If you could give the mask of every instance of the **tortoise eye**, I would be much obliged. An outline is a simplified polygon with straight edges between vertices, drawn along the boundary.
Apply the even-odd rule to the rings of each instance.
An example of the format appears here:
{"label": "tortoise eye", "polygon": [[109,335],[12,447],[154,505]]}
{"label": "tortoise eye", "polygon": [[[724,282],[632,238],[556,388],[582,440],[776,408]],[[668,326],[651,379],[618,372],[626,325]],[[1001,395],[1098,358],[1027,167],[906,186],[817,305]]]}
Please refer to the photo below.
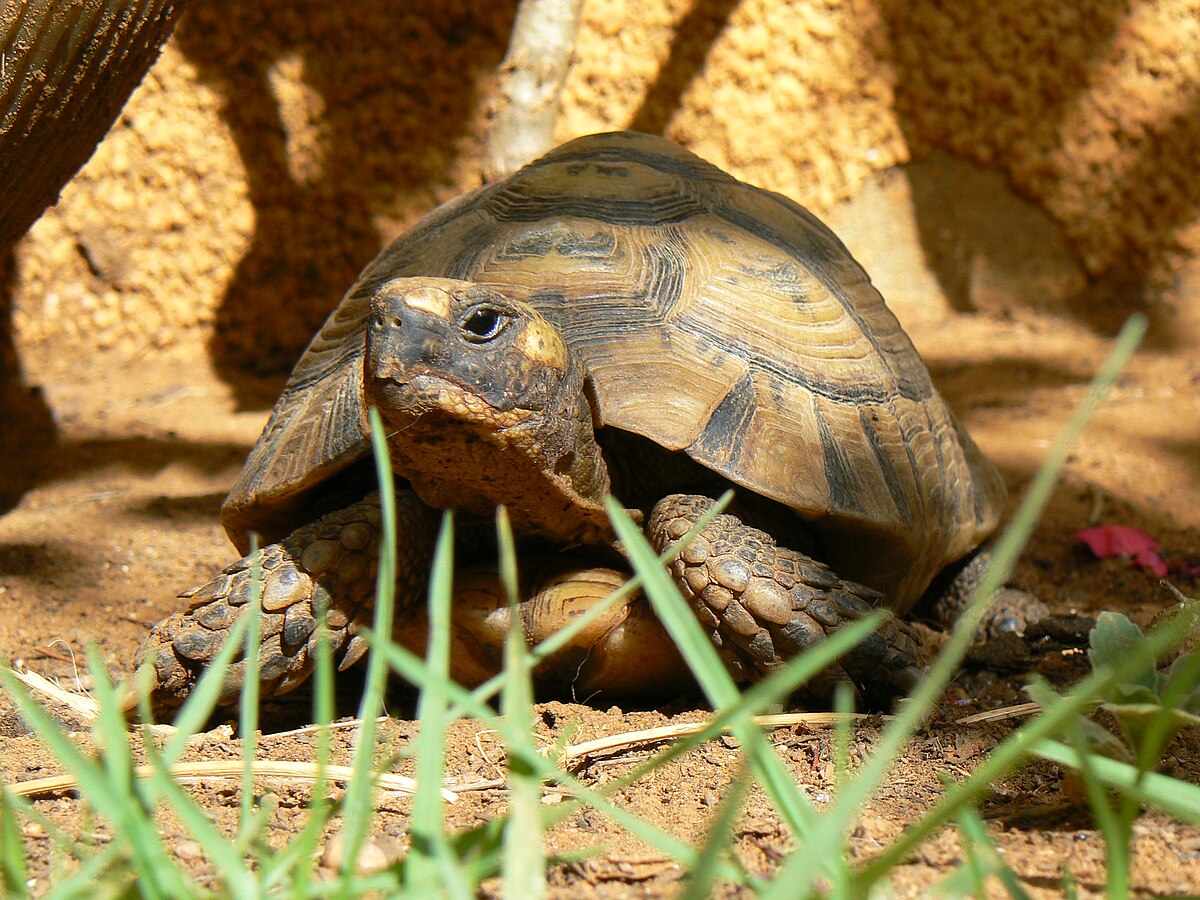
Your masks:
{"label": "tortoise eye", "polygon": [[463,333],[466,339],[474,343],[484,343],[493,339],[501,333],[510,321],[510,317],[501,311],[490,307],[478,307],[467,315],[462,324]]}

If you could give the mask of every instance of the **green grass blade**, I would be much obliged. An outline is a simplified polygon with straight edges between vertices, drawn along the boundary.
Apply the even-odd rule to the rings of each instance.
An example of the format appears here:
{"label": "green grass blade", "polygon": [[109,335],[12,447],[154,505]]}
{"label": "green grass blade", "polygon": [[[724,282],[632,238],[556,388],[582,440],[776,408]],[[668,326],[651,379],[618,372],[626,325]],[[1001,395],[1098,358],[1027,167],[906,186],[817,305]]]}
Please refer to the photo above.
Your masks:
{"label": "green grass blade", "polygon": [[[698,860],[693,848],[673,836],[647,823],[610,802],[607,798],[589,788],[573,776],[556,767],[551,761],[535,753],[531,755],[523,752],[521,758],[540,778],[557,784],[665,854],[688,866],[695,865]],[[506,718],[498,716],[484,701],[476,699],[471,692],[451,682],[446,685],[450,696],[465,712],[494,730],[514,748],[522,746],[522,737],[515,733],[515,729],[529,727],[524,723],[510,723]],[[413,684],[424,685],[433,678],[424,662],[404,648],[388,644],[385,649],[390,664],[397,675]]]}
{"label": "green grass blade", "polygon": [[[1087,764],[1096,778],[1104,784],[1121,791],[1127,791],[1140,802],[1159,809],[1188,823],[1200,826],[1200,786],[1153,772],[1144,772],[1131,765],[1092,754],[1087,754]],[[1031,748],[1033,754],[1067,767],[1080,769],[1084,763],[1084,756],[1079,749],[1054,740],[1040,740]]]}
{"label": "green grass blade", "polygon": [[[341,873],[343,879],[352,872],[370,827],[374,805],[373,758],[378,728],[377,718],[382,710],[387,677],[386,661],[373,643],[368,652],[366,677],[359,713],[360,723],[353,764],[353,777],[346,790],[342,813],[343,854]],[[385,639],[392,634],[397,570],[397,535],[394,479],[387,449],[386,437],[379,411],[372,407],[369,414],[373,452],[380,493],[382,527],[376,595],[372,633]]]}
{"label": "green grass blade", "polygon": [[332,732],[330,727],[334,717],[335,695],[333,658],[325,616],[318,617],[315,632],[313,691],[314,721],[317,725],[314,757],[317,773],[310,793],[309,816],[301,831],[279,852],[263,860],[259,881],[262,894],[290,875],[292,896],[307,897],[312,876],[311,860],[315,857],[317,848],[330,814],[331,804],[326,796],[328,784],[327,770],[331,757]]}
{"label": "green grass blade", "polygon": [[0,884],[3,888],[3,896],[16,897],[26,897],[28,892],[26,885],[29,876],[16,806],[13,796],[4,784],[0,784]]}
{"label": "green grass blade", "polygon": [[[227,836],[215,826],[205,810],[177,783],[173,780],[157,754],[147,753],[152,772],[148,784],[157,796],[164,798],[183,824],[188,835],[195,840],[221,877],[228,896],[253,900],[259,896],[254,877],[248,869],[241,851],[231,843]],[[173,892],[170,897],[181,896]]]}
{"label": "green grass blade", "polygon": [[[791,693],[795,688],[863,638],[878,625],[878,616],[841,630],[817,648],[753,686],[732,705],[718,711],[714,726],[703,739],[709,739],[720,734],[723,726],[744,722],[768,704]],[[686,865],[694,865],[700,860],[697,852],[691,847],[641,821],[610,802],[603,796],[586,788],[570,775],[559,770],[539,754],[519,754],[513,758],[522,759],[538,777],[556,782],[621,825]],[[495,729],[516,748],[523,736],[509,730],[521,726],[497,717],[477,690],[471,693],[451,683],[450,693],[458,711],[475,716]],[[416,685],[423,686],[436,679],[427,665],[402,648],[387,646],[388,660],[398,675]],[[721,877],[744,882],[745,875],[722,864]],[[565,815],[569,813],[568,804],[557,809]],[[656,564],[653,569],[661,572],[661,562],[654,557]],[[785,770],[790,789],[796,790]],[[670,754],[676,748],[673,744],[665,753]],[[685,738],[685,746],[696,746]],[[778,769],[784,768],[776,756]],[[691,620],[691,613],[685,610],[685,615]]]}
{"label": "green grass blade", "polygon": [[1067,724],[1066,730],[1074,746],[1082,750],[1079,756],[1079,772],[1092,816],[1105,839],[1107,891],[1111,897],[1123,897],[1127,895],[1129,882],[1129,857],[1132,821],[1124,821],[1106,793],[1102,783],[1096,775],[1092,762],[1098,755],[1089,751],[1080,718],[1073,718]]}
{"label": "green grass blade", "polygon": [[[79,867],[76,871],[87,870],[94,873],[102,872],[118,857],[125,859],[127,848],[118,842],[115,846],[112,842],[102,849],[98,849],[94,844],[84,840],[77,840],[48,818],[27,798],[11,792],[4,784],[0,783],[0,791],[5,791],[5,797],[14,815],[14,826],[23,820],[41,827],[50,843],[50,852],[53,859],[69,859]],[[93,811],[86,807],[83,811],[84,827],[78,829],[81,833],[88,834],[93,830],[90,826]],[[22,856],[19,861],[20,866],[27,866],[27,860]],[[17,838],[20,842],[21,834],[18,826]],[[56,882],[55,893],[60,889]],[[123,869],[128,870],[127,861]],[[0,897],[7,896],[0,892]]]}
{"label": "green grass blade", "polygon": [[[577,635],[589,627],[612,607],[643,588],[642,577],[635,572],[624,584],[599,603],[572,620],[569,624],[548,636],[530,651],[531,665],[535,667],[540,662],[572,642]],[[668,565],[696,535],[727,507],[733,496],[731,490],[726,492],[712,507],[701,516],[689,531],[662,554],[659,559],[663,566]],[[487,701],[498,694],[504,682],[504,673],[499,673],[473,690],[473,696],[479,700]],[[457,707],[452,707],[451,718],[461,715],[462,711]]]}
{"label": "green grass blade", "polygon": [[[128,729],[115,686],[109,681],[97,648],[93,645],[88,648],[89,666],[93,676],[93,689],[99,705],[99,716],[93,731],[102,744],[101,759],[110,780],[110,786],[118,796],[126,798],[126,819],[135,818],[144,821],[144,831],[157,833],[152,817],[152,811],[160,798],[166,798],[189,832],[218,867],[233,897],[252,898],[255,894],[253,882],[246,870],[240,854],[214,826],[192,798],[171,780],[151,744],[144,749],[154,773],[148,781],[135,779],[134,764],[128,740]],[[139,883],[148,879],[148,874],[138,863],[139,857],[134,855]],[[184,878],[171,861],[170,870],[180,879]],[[164,859],[170,859],[159,840],[159,847]]]}
{"label": "green grass blade", "polygon": [[929,893],[933,896],[957,898],[968,897],[987,898],[986,886],[988,877],[992,872],[991,859],[985,859],[985,850],[979,847],[974,835],[960,825],[959,836],[963,861],[949,876],[942,879]]}
{"label": "green grass blade", "polygon": [[79,867],[66,876],[58,878],[53,887],[53,897],[57,900],[67,900],[77,897],[93,900],[97,893],[96,884],[105,879],[105,873],[110,873],[107,879],[111,881],[120,880],[134,882],[135,876],[129,869],[123,845],[111,843],[87,858],[80,857]]}
{"label": "green grass blade", "polygon": [[[896,840],[874,857],[859,872],[859,883],[869,885],[883,876],[956,814],[959,809],[978,801],[991,789],[991,785],[1026,762],[1031,755],[1056,746],[1045,742],[1061,732],[1071,720],[1094,706],[1096,698],[1142,664],[1145,658],[1154,658],[1169,645],[1170,635],[1151,632],[1143,643],[1115,668],[1096,672],[1087,676],[1068,693],[1043,710],[1041,714],[1018,729],[989,754],[969,779],[950,788],[936,807],[916,822],[910,824]],[[1103,759],[1095,757],[1092,762],[1101,778],[1112,772]],[[1136,773],[1136,769],[1125,767],[1129,772]],[[1200,788],[1191,787],[1193,792],[1200,792]]]}
{"label": "green grass blade", "polygon": [[501,708],[502,714],[515,725],[521,722],[525,727],[512,728],[513,736],[521,739],[520,746],[508,746],[507,778],[509,815],[504,830],[502,872],[503,894],[508,897],[541,898],[546,892],[544,839],[541,816],[541,783],[535,772],[522,759],[537,752],[531,729],[533,714],[533,690],[531,666],[519,604],[515,542],[506,511],[502,507],[496,516],[501,579],[511,613],[510,628],[504,646],[505,678]]}
{"label": "green grass blade", "polygon": [[[718,710],[709,725],[698,735],[685,737],[671,744],[658,756],[635,771],[632,777],[624,776],[606,785],[606,792],[620,789],[673,758],[724,732],[786,696],[861,640],[878,626],[884,614],[878,613],[841,629],[810,651],[748,688],[737,705]],[[662,851],[688,864],[698,859],[692,848],[638,820],[609,802],[602,794],[593,792],[538,754],[531,760],[539,777],[562,784],[575,795]],[[471,692],[451,683],[451,696],[459,713],[473,716],[505,736],[510,723],[495,715],[478,691]],[[391,646],[387,648],[390,665],[399,677],[415,685],[423,685],[433,678],[425,663],[403,648]],[[569,806],[565,804],[557,809],[569,815]],[[736,878],[736,874],[725,870],[721,876]]]}
{"label": "green grass blade", "polygon": [[623,542],[625,551],[638,574],[642,579],[651,602],[662,623],[694,671],[702,689],[715,709],[737,704],[740,692],[708,639],[680,596],[673,581],[639,528],[612,497],[606,499],[606,508],[618,537]]}
{"label": "green grass blade", "polygon": [[[769,705],[790,694],[802,683],[860,641],[880,623],[880,614],[840,629],[825,642],[749,688],[745,693],[741,704],[720,710],[702,732],[673,742],[654,759],[642,765],[629,776],[623,776],[609,783],[602,792],[595,792],[539,754],[524,759],[541,779],[562,785],[569,792],[686,867],[699,864],[699,854],[690,846],[642,821],[609,801],[605,795],[623,788],[679,755],[717,737],[741,720],[747,719]],[[485,700],[457,685],[451,683],[450,691],[457,708],[506,737],[512,724],[495,714]],[[390,664],[398,677],[417,685],[425,684],[431,677],[425,663],[404,648],[389,646],[387,652]],[[573,807],[562,803],[556,810],[553,822],[570,815]],[[740,882],[739,873],[724,865],[720,877]]]}
{"label": "green grass blade", "polygon": [[[833,737],[834,793],[835,797],[850,777],[850,754],[853,726],[851,716],[854,706],[854,696],[850,684],[841,683],[836,686],[834,697],[834,710],[841,715],[835,722]],[[831,881],[831,892],[835,895],[848,895],[851,877],[848,863],[844,855],[839,854],[830,861],[826,869],[827,874]]]}
{"label": "green grass blade", "polygon": [[964,862],[948,876],[928,890],[929,896],[954,898],[971,897],[983,898],[990,896],[988,889],[988,879],[993,876],[1000,882],[1009,897],[1019,900],[1030,900],[1019,879],[1006,863],[988,834],[983,820],[973,807],[965,807],[956,814]]}
{"label": "green grass blade", "polygon": [[165,768],[174,765],[186,749],[189,739],[201,729],[210,717],[223,688],[226,674],[233,659],[243,648],[246,632],[250,625],[251,616],[239,615],[217,655],[205,668],[195,687],[174,718],[174,725],[177,730],[167,742],[162,752],[162,758]]}
{"label": "green grass blade", "polygon": [[622,789],[636,782],[658,768],[733,729],[738,723],[745,721],[792,695],[798,687],[826,668],[844,653],[867,637],[883,620],[884,614],[879,612],[839,629],[825,641],[775,671],[743,692],[741,704],[717,711],[702,730],[675,740],[640,766],[615,779],[605,786],[605,791]]}
{"label": "green grass blade", "polygon": [[718,873],[718,863],[723,856],[731,855],[730,848],[732,831],[751,780],[744,768],[740,767],[733,777],[726,795],[722,799],[704,842],[699,851],[699,863],[689,871],[686,889],[679,900],[704,900],[716,894],[715,885]]}
{"label": "green grass blade", "polygon": [[[146,831],[154,833],[164,859],[170,859],[158,838],[151,814],[160,798],[165,798],[184,824],[190,836],[197,841],[221,874],[231,897],[254,898],[257,892],[239,851],[213,824],[194,799],[173,781],[152,743],[145,746],[145,755],[153,773],[148,780],[135,779],[134,765],[128,741],[128,731],[116,687],[109,681],[97,648],[91,645],[88,650],[89,665],[93,676],[93,689],[99,705],[99,715],[94,730],[103,747],[101,756],[110,779],[110,787],[120,797],[125,798],[127,817],[142,820]],[[184,878],[171,861],[170,870],[180,879]],[[144,871],[138,870],[139,882],[147,877]]]}
{"label": "green grass blade", "polygon": [[16,703],[25,721],[64,769],[76,779],[81,791],[99,814],[111,822],[114,829],[114,840],[123,842],[128,849],[139,877],[145,880],[138,886],[149,897],[182,896],[186,885],[179,872],[165,852],[151,820],[140,813],[138,806],[130,803],[128,793],[122,793],[112,782],[102,764],[88,758],[36,702],[6,665],[0,669],[0,682]]}
{"label": "green grass blade", "polygon": [[[402,886],[393,867],[370,873],[348,875],[329,882],[316,881],[311,885],[308,897],[317,898],[329,896],[347,896],[355,898],[378,898],[408,900],[415,894]],[[294,892],[284,896],[297,897]]]}
{"label": "green grass blade", "polygon": [[244,655],[246,676],[243,680],[239,709],[239,732],[242,742],[243,771],[241,778],[241,799],[238,831],[234,842],[241,848],[247,848],[254,834],[254,789],[252,768],[257,746],[258,714],[260,687],[256,673],[260,672],[263,580],[258,552],[258,535],[251,534],[251,553],[254,558],[250,570],[250,597],[247,604],[249,623],[246,633]]}
{"label": "green grass blade", "polygon": [[[99,712],[93,728],[93,734],[100,746],[99,760],[102,764],[111,789],[120,796],[132,797],[134,793],[134,763],[129,740],[129,730],[114,688],[108,676],[98,649],[95,644],[89,644],[86,651],[88,665],[93,677],[93,691],[98,702]],[[144,814],[144,808],[137,811]]]}
{"label": "green grass blade", "polygon": [[[988,862],[986,869],[1000,881],[1008,895],[1015,900],[1031,900],[1028,892],[1024,890],[1015,872],[1007,864],[988,833],[983,819],[973,807],[965,807],[960,809],[956,817],[964,844],[971,843],[976,849],[972,854],[978,867],[980,862],[979,857],[985,854]],[[979,882],[977,896],[987,896],[982,889],[983,885]]]}
{"label": "green grass blade", "polygon": [[[99,704],[99,715],[93,729],[100,751],[95,761],[88,763],[99,770],[104,786],[102,796],[85,789],[84,796],[93,807],[126,835],[135,835],[136,845],[130,848],[129,861],[139,883],[146,883],[152,895],[169,891],[171,882],[181,883],[181,875],[165,852],[148,811],[153,805],[153,799],[147,797],[142,785],[134,780],[132,755],[124,716],[114,687],[108,678],[97,648],[92,644],[88,649],[88,660],[93,679],[93,691]],[[78,771],[68,768],[83,787],[84,782]]]}
{"label": "green grass blade", "polygon": [[[640,529],[612,498],[607,498],[606,506],[614,527],[632,564],[644,581],[646,593],[660,620],[688,663],[713,707],[718,710],[743,704],[742,696],[711,643],[678,591],[668,572],[662,565]],[[814,820],[813,810],[779,757],[759,728],[744,719],[734,729],[755,772],[785,821],[798,839],[810,828]]]}
{"label": "green grass blade", "polygon": [[[405,866],[405,885],[435,883],[438,877],[452,879],[446,886],[456,895],[467,886],[460,883],[451,859],[453,854],[444,835],[442,786],[445,754],[445,734],[448,723],[449,654],[451,629],[450,614],[453,566],[453,517],[448,511],[444,516],[434,555],[429,592],[429,634],[427,660],[429,678],[422,683],[417,712],[420,727],[414,743],[416,791],[412,803],[410,851]],[[390,642],[380,642],[379,647],[386,647]]]}

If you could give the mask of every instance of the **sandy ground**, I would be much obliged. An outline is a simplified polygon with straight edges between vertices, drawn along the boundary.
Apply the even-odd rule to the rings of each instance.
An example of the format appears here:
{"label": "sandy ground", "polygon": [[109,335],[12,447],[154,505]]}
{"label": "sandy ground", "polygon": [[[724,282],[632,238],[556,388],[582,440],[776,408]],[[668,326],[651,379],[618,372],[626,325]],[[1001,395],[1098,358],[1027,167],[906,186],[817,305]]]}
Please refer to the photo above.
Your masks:
{"label": "sandy ground", "polygon": [[[625,0],[590,1],[562,112],[561,137],[628,125],[672,136],[742,178],[789,193],[826,217],[872,274],[925,357],[938,385],[1019,497],[1131,311],[1149,316],[1149,337],[1069,459],[1065,476],[1013,579],[1061,612],[1119,609],[1143,624],[1172,601],[1155,576],[1119,560],[1096,561],[1071,538],[1076,529],[1105,522],[1137,526],[1161,542],[1173,584],[1193,595],[1200,586],[1200,296],[1196,15],[1195,1],[1063,3],[655,1],[633,17]],[[234,558],[216,516],[297,352],[363,263],[417,215],[476,182],[488,92],[512,19],[512,4],[362,2],[350,12],[223,0],[196,6],[89,165],[0,273],[0,653],[71,684],[87,644],[96,643],[109,673],[124,674],[148,626],[177,607],[176,592],[206,579]],[[850,852],[867,858],[940,796],[939,773],[968,774],[1012,725],[955,726],[961,716],[1022,701],[1023,670],[967,667],[855,828]],[[1086,815],[1066,802],[1058,768],[1044,763],[998,783],[983,806],[992,835],[1032,896],[1058,896],[1067,871],[1087,897],[1103,890],[1103,842]],[[681,873],[598,815],[581,813],[552,832],[552,851],[605,845],[599,857],[551,871],[560,895],[656,896],[672,891]],[[736,744],[716,741],[618,796],[629,809],[688,840],[702,833],[737,766]],[[1151,813],[1137,822],[1134,883],[1146,895],[1200,895],[1200,831]],[[536,725],[548,742],[572,729],[574,742],[702,716],[704,703],[693,695],[642,708],[545,702]],[[833,787],[828,733],[790,727],[771,738],[819,808]],[[736,849],[752,870],[769,872],[791,840],[759,792],[752,792],[735,830]],[[49,775],[56,768],[5,700],[0,700],[0,770],[9,782]],[[494,737],[462,722],[448,750],[450,775],[468,783],[497,779],[503,763]],[[306,693],[264,709],[263,758],[311,759],[310,738],[283,733],[310,720]],[[914,896],[962,860],[956,836],[946,832],[894,874],[898,895]],[[305,787],[276,780],[258,786],[273,810],[270,839],[283,845],[304,819]],[[468,827],[505,808],[500,790],[465,790],[448,811],[452,827]],[[385,798],[373,834],[386,857],[405,848],[408,801]],[[193,791],[216,821],[231,824],[240,800],[236,783],[212,780]],[[1188,731],[1170,748],[1164,771],[1200,782],[1200,735]],[[96,829],[71,795],[41,799],[39,809],[74,833]],[[412,699],[398,688],[381,756],[412,738]],[[581,776],[601,785],[645,757],[644,749],[585,763]],[[1030,663],[1062,685],[1083,673],[1081,656],[1048,654]],[[192,758],[236,757],[240,741],[219,729],[191,750]],[[176,822],[163,820],[167,840],[202,880],[207,868]],[[27,831],[34,875],[43,889],[53,856],[48,839]],[[342,715],[354,712],[358,682],[344,678]],[[855,732],[855,753],[867,752],[876,731],[870,723]]]}

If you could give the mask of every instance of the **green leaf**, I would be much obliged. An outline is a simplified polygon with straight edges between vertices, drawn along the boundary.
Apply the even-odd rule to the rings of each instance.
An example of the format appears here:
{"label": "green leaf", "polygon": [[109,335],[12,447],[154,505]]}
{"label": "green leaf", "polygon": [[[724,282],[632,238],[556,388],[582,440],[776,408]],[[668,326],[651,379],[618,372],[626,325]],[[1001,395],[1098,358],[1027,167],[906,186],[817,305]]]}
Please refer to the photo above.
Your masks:
{"label": "green leaf", "polygon": [[[1094,671],[1103,667],[1113,667],[1128,656],[1131,650],[1144,640],[1144,635],[1140,628],[1121,613],[1105,611],[1098,616],[1097,623],[1090,632],[1088,656]],[[1143,687],[1157,697],[1161,687],[1161,676],[1157,673],[1153,661],[1149,661],[1121,683],[1122,690],[1131,692],[1138,686]]]}
{"label": "green leaf", "polygon": [[1144,705],[1157,706],[1162,702],[1158,692],[1147,687],[1143,684],[1120,683],[1115,685],[1105,703],[1106,707],[1113,708]]}
{"label": "green leaf", "polygon": [[1054,703],[1062,698],[1044,678],[1036,674],[1031,677],[1030,681],[1022,690],[1043,709],[1051,707]]}
{"label": "green leaf", "polygon": [[1200,717],[1180,710],[1165,707],[1158,702],[1137,704],[1105,705],[1117,720],[1121,728],[1134,746],[1147,753],[1150,749],[1144,746],[1145,741],[1150,740],[1150,733],[1154,723],[1162,716],[1166,721],[1158,727],[1162,729],[1156,740],[1158,747],[1150,754],[1156,763],[1162,749],[1185,727],[1190,724],[1200,724]]}
{"label": "green leaf", "polygon": [[1164,698],[1170,697],[1179,699],[1174,701],[1176,708],[1189,713],[1200,713],[1200,650],[1194,650],[1177,658],[1170,666],[1168,676],[1162,692]]}

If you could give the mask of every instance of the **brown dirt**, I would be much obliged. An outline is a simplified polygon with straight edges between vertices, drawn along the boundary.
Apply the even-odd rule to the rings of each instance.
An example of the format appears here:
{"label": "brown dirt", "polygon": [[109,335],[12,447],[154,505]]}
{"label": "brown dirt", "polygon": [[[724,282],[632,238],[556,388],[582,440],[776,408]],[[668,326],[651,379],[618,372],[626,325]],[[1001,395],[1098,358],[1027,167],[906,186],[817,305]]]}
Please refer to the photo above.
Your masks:
{"label": "brown dirt", "polygon": [[[1136,525],[1160,540],[1178,587],[1195,594],[1200,563],[1200,198],[1192,171],[1200,150],[1200,6],[1187,0],[1152,3],[811,3],[653,2],[634,17],[623,0],[592,0],[564,108],[561,137],[630,124],[673,136],[742,177],[786,192],[827,216],[890,298],[948,398],[1017,493],[1029,480],[1129,311],[1150,315],[1150,338],[1079,445],[1015,579],[1061,611],[1118,608],[1143,623],[1170,601],[1154,576],[1118,561],[1091,561],[1070,536],[1095,521]],[[433,204],[476,182],[490,74],[501,57],[513,9],[503,4],[366,2],[296,18],[289,4],[228,2],[197,5],[92,161],[21,246],[2,285],[23,377],[0,387],[5,412],[0,444],[0,653],[69,681],[87,643],[96,642],[110,672],[123,673],[148,625],[174,608],[176,591],[206,578],[233,557],[216,521],[219,504],[262,425],[288,362],[376,247]],[[965,669],[939,718],[914,741],[854,831],[852,853],[867,857],[938,798],[938,773],[967,774],[1004,734],[1008,726],[960,727],[954,717],[1022,700],[1020,673]],[[996,785],[984,808],[993,835],[1033,896],[1056,896],[1068,870],[1088,897],[1103,888],[1103,842],[1084,814],[1066,804],[1057,766],[1035,765]],[[677,885],[679,872],[596,814],[577,814],[552,834],[553,849],[606,845],[594,861],[555,868],[551,882],[561,894],[660,895]],[[619,797],[631,810],[690,840],[702,832],[737,765],[737,747],[716,741]],[[1168,895],[1200,894],[1200,831],[1149,813],[1138,822],[1134,878],[1140,891]],[[538,725],[548,740],[577,725],[574,741],[695,717],[700,704],[686,697],[658,710],[545,703]],[[772,738],[819,807],[832,786],[828,734],[787,728]],[[790,846],[777,818],[753,792],[735,832],[738,851],[753,870],[768,870]],[[48,774],[55,767],[5,703],[0,709],[0,768],[10,782]],[[962,859],[956,836],[945,832],[894,875],[898,894],[915,895]],[[449,749],[451,774],[495,778],[498,750],[465,723]],[[271,838],[283,843],[303,819],[304,788],[278,781],[260,787],[278,802]],[[467,792],[449,810],[453,826],[470,825],[505,808],[501,792]],[[216,821],[228,825],[240,802],[235,784],[212,782],[194,790]],[[404,845],[407,803],[387,798],[375,829],[384,852]],[[1188,732],[1172,747],[1167,772],[1197,782],[1200,738]],[[70,796],[39,801],[39,809],[75,831],[90,826]],[[305,721],[304,697],[267,709],[268,733]],[[263,757],[306,758],[313,746],[300,737],[266,738]],[[640,752],[591,763],[582,772],[601,784],[643,757]],[[48,840],[27,836],[42,887],[52,858]],[[193,757],[233,755],[239,742],[214,734]],[[1060,683],[1080,674],[1078,657],[1042,660]],[[408,739],[414,725],[399,720],[381,750]],[[163,827],[182,856],[191,850],[175,822]],[[874,725],[856,733],[856,750],[869,750]],[[354,710],[353,682],[347,683],[344,712]]]}

